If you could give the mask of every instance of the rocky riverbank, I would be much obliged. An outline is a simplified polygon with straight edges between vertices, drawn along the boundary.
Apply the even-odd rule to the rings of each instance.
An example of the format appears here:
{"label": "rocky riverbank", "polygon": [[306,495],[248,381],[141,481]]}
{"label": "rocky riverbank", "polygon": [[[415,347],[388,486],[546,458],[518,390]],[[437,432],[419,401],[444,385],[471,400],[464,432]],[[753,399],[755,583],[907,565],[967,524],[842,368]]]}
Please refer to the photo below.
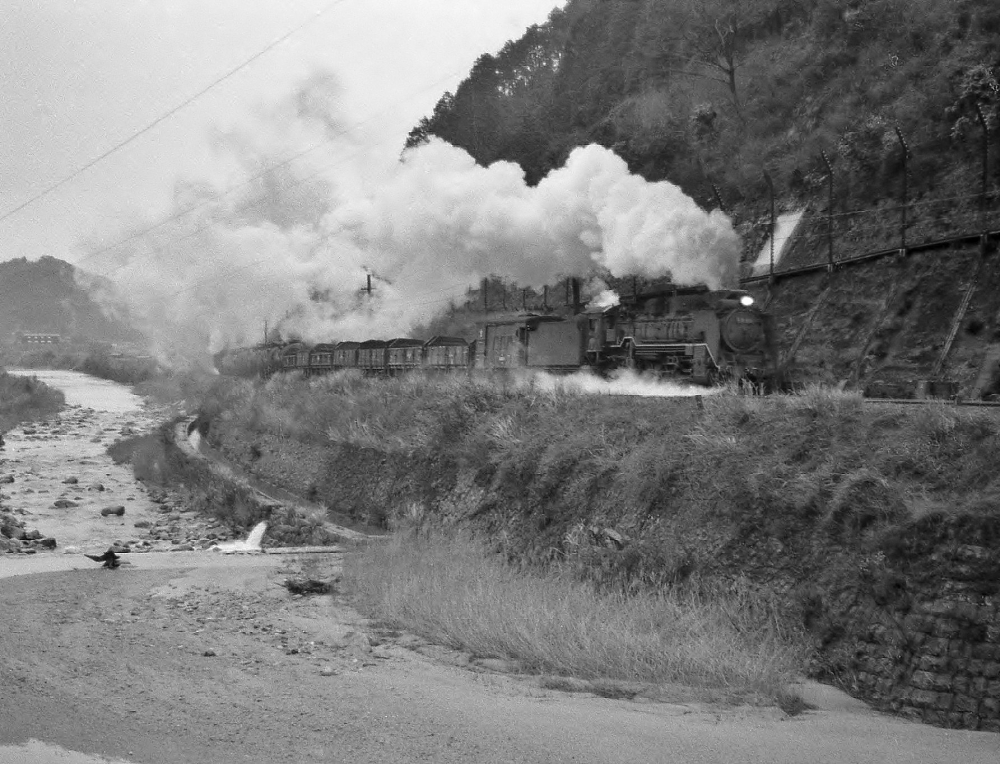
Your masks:
{"label": "rocky riverbank", "polygon": [[52,384],[66,387],[68,403],[58,414],[10,429],[0,452],[0,552],[23,554],[101,552],[109,548],[132,552],[201,549],[239,534],[216,519],[202,516],[191,509],[181,493],[150,487],[135,479],[130,465],[117,464],[108,456],[107,447],[120,439],[154,431],[171,411],[144,405],[143,401],[123,387],[70,372],[42,372]]}

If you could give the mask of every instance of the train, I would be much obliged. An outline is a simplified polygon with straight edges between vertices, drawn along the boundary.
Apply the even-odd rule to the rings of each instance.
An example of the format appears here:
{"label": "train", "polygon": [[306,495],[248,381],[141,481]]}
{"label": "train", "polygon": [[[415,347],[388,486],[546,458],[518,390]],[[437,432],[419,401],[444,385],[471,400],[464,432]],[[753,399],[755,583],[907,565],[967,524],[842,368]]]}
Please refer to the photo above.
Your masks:
{"label": "train", "polygon": [[671,286],[654,291],[624,297],[616,305],[588,307],[574,316],[528,313],[486,317],[480,324],[477,338],[470,341],[462,337],[436,336],[428,340],[405,338],[309,344],[300,341],[274,342],[225,352],[216,356],[216,369],[224,375],[265,377],[280,372],[319,374],[354,368],[370,376],[396,376],[418,370],[449,373],[496,372],[523,369],[557,372],[589,370],[605,376],[623,368],[708,386],[732,380],[762,386],[774,375],[776,364],[771,317],[758,306],[747,291]]}

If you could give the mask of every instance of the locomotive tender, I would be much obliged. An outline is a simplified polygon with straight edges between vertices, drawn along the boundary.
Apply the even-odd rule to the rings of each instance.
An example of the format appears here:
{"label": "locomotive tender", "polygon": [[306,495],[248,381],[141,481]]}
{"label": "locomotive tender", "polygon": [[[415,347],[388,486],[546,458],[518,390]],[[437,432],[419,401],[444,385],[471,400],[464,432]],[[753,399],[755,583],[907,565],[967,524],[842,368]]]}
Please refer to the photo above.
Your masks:
{"label": "locomotive tender", "polygon": [[531,369],[565,373],[587,368],[602,374],[625,368],[707,385],[729,380],[763,383],[775,372],[770,318],[754,305],[749,293],[736,290],[709,291],[706,287],[674,287],[631,296],[612,307],[590,308],[572,317],[530,314],[489,318],[482,323],[477,340],[471,342],[459,337],[437,336],[425,342],[411,338],[323,343],[310,347],[300,342],[261,345],[220,354],[216,359],[219,373],[242,376],[266,376],[277,371],[299,371],[313,375],[343,369],[360,369],[364,374],[392,376],[422,370],[459,372]]}

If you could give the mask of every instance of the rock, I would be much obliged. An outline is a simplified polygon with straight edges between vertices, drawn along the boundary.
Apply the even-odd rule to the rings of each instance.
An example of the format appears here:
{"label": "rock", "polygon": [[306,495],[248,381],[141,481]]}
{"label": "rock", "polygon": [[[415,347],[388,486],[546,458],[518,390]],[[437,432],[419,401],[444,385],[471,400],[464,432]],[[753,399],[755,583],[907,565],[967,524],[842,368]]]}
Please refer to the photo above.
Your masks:
{"label": "rock", "polygon": [[41,538],[38,542],[38,546],[47,549],[55,549],[57,545],[56,539],[51,537]]}
{"label": "rock", "polygon": [[116,505],[103,508],[101,511],[101,516],[123,516],[125,512],[125,507],[122,505]]}
{"label": "rock", "polygon": [[339,673],[334,667],[329,665],[325,665],[320,669],[319,674],[325,677],[335,676]]}
{"label": "rock", "polygon": [[100,483],[96,483],[88,487],[88,490],[96,491],[101,492],[105,491],[105,486]]}
{"label": "rock", "polygon": [[29,541],[39,540],[43,538],[41,532],[36,529],[31,530],[26,532],[22,535],[22,540],[31,540]]}
{"label": "rock", "polygon": [[22,430],[25,435],[33,435],[37,433],[37,430],[33,428],[27,428],[27,427]]}
{"label": "rock", "polygon": [[141,520],[134,523],[132,527],[143,529],[147,529],[153,526],[150,521]]}
{"label": "rock", "polygon": [[78,484],[78,478],[72,476],[67,478],[62,481],[64,484],[68,484],[73,485]]}
{"label": "rock", "polygon": [[23,530],[24,523],[10,514],[2,514],[0,517],[0,536],[11,538],[18,538]]}
{"label": "rock", "polygon": [[214,657],[218,654],[212,649],[207,649],[201,654],[205,657]]}
{"label": "rock", "polygon": [[372,647],[370,637],[365,634],[351,631],[347,633],[342,637],[336,640],[334,646],[341,649],[352,649],[367,653],[371,652]]}
{"label": "rock", "polygon": [[59,499],[54,502],[53,506],[56,508],[73,508],[79,506],[75,502],[64,499]]}
{"label": "rock", "polygon": [[69,546],[63,548],[63,554],[78,554],[80,550],[79,551],[79,547]]}
{"label": "rock", "polygon": [[5,475],[0,478],[0,484],[11,484],[15,482],[14,475]]}

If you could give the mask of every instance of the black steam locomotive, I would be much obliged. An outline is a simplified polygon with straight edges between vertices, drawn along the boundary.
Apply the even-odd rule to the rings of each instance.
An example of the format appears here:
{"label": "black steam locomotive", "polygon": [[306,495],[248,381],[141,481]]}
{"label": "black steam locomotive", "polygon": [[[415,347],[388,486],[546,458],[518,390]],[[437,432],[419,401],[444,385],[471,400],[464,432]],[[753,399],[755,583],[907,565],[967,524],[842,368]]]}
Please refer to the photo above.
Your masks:
{"label": "black steam locomotive", "polygon": [[775,371],[770,318],[756,306],[747,292],[733,290],[711,291],[704,287],[672,287],[649,293],[634,295],[609,308],[591,308],[571,317],[531,314],[511,315],[483,320],[477,340],[439,336],[426,341],[408,338],[343,342],[310,346],[300,342],[275,343],[221,353],[215,360],[219,373],[243,376],[265,376],[282,370],[317,374],[344,369],[360,369],[364,374],[392,376],[418,370],[459,372],[531,369],[560,372],[588,369],[604,374],[623,368],[708,385],[730,380],[764,384]]}

